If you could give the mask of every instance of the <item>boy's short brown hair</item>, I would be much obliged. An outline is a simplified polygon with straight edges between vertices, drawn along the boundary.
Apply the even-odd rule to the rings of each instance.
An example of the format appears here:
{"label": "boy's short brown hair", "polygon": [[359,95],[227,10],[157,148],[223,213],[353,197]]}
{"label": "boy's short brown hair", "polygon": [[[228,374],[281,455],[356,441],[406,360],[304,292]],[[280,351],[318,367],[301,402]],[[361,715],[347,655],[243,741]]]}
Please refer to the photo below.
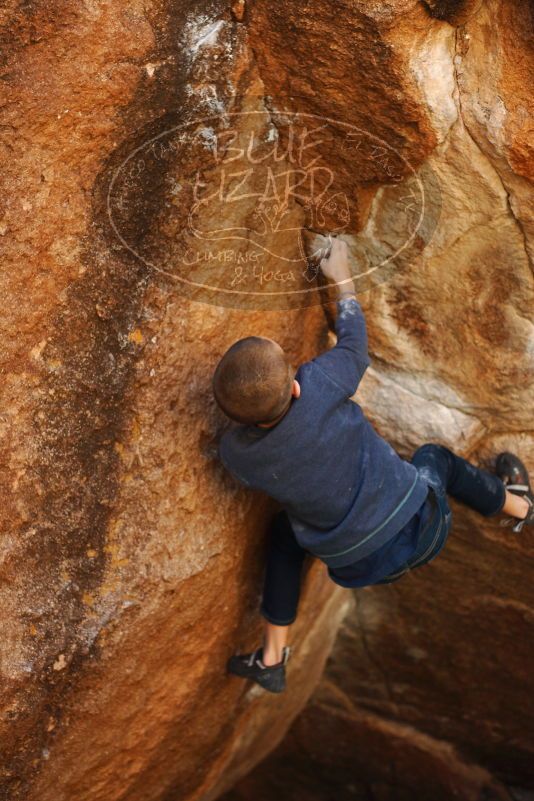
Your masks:
{"label": "boy's short brown hair", "polygon": [[213,377],[213,390],[216,401],[223,411],[231,418],[239,422],[247,424],[271,422],[281,415],[288,406],[290,402],[295,371],[291,366],[282,348],[274,341],[261,337],[252,336],[236,341],[226,352],[218,364]]}

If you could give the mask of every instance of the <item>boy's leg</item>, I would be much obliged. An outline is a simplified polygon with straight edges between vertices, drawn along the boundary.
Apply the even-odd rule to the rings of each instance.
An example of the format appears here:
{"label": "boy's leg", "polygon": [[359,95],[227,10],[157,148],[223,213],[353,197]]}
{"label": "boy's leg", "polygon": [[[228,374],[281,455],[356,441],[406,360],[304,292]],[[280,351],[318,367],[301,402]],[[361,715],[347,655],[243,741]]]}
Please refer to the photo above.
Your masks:
{"label": "boy's leg", "polygon": [[502,512],[520,519],[525,518],[529,511],[529,505],[525,498],[512,493],[507,490],[505,503],[502,509]]}
{"label": "boy's leg", "polygon": [[269,665],[279,664],[283,657],[283,649],[287,642],[289,626],[296,619],[299,599],[302,568],[307,552],[298,544],[286,513],[281,511],[273,520],[271,527],[260,612],[265,619],[263,657],[264,664]]}
{"label": "boy's leg", "polygon": [[287,645],[289,630],[289,625],[285,626],[278,626],[271,623],[266,620],[264,626],[264,642],[262,654],[262,661],[267,666],[271,666],[281,663],[283,656],[283,648]]}
{"label": "boy's leg", "polygon": [[437,473],[447,493],[487,517],[494,516],[507,509],[513,502],[502,481],[498,476],[480,468],[453,453],[450,449],[444,446],[431,443],[427,443],[416,450],[411,461],[415,466],[430,468]]}

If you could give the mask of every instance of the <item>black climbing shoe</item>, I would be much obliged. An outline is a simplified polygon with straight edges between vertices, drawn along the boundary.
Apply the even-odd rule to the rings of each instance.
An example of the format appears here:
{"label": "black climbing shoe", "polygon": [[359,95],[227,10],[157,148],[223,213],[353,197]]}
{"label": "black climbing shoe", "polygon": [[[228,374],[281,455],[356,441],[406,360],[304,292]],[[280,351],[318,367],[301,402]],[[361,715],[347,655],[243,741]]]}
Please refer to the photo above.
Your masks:
{"label": "black climbing shoe", "polygon": [[265,666],[262,661],[263,653],[263,648],[259,647],[252,653],[233,655],[228,661],[227,666],[228,672],[243,678],[253,680],[270,692],[279,693],[285,690],[286,686],[285,667],[288,661],[290,654],[290,648],[286,646],[282,649],[283,659],[278,663],[271,666]]}
{"label": "black climbing shoe", "polygon": [[534,495],[530,483],[528,471],[523,463],[518,457],[511,453],[507,452],[503,452],[498,455],[496,461],[496,473],[505,485],[507,490],[514,494],[521,496],[529,503],[529,509],[526,518],[508,517],[502,521],[501,525],[513,525],[512,531],[519,533],[524,525],[534,525]]}

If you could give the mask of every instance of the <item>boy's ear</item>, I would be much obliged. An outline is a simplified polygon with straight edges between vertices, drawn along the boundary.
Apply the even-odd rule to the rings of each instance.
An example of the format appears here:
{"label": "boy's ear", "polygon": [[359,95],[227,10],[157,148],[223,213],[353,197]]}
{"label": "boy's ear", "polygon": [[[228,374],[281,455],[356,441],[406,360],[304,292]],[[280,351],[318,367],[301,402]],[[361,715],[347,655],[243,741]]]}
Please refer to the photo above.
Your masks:
{"label": "boy's ear", "polygon": [[301,388],[299,382],[295,379],[293,382],[292,393],[292,397],[297,398],[299,398],[301,393]]}

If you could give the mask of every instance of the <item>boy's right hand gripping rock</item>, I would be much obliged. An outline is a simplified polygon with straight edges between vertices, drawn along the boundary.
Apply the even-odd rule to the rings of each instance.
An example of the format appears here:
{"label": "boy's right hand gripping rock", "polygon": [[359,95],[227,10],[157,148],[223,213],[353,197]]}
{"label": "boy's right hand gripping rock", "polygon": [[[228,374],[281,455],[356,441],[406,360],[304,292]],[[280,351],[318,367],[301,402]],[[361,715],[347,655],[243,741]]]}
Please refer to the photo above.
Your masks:
{"label": "boy's right hand gripping rock", "polygon": [[333,241],[329,256],[321,261],[320,265],[324,276],[336,285],[338,297],[338,300],[348,296],[355,296],[355,288],[349,265],[348,254],[348,245],[342,240],[337,238]]}
{"label": "boy's right hand gripping rock", "polygon": [[348,261],[348,249],[347,244],[342,240],[337,238],[333,240],[329,256],[321,260],[320,266],[323,273],[326,278],[333,282],[338,283],[351,277]]}

